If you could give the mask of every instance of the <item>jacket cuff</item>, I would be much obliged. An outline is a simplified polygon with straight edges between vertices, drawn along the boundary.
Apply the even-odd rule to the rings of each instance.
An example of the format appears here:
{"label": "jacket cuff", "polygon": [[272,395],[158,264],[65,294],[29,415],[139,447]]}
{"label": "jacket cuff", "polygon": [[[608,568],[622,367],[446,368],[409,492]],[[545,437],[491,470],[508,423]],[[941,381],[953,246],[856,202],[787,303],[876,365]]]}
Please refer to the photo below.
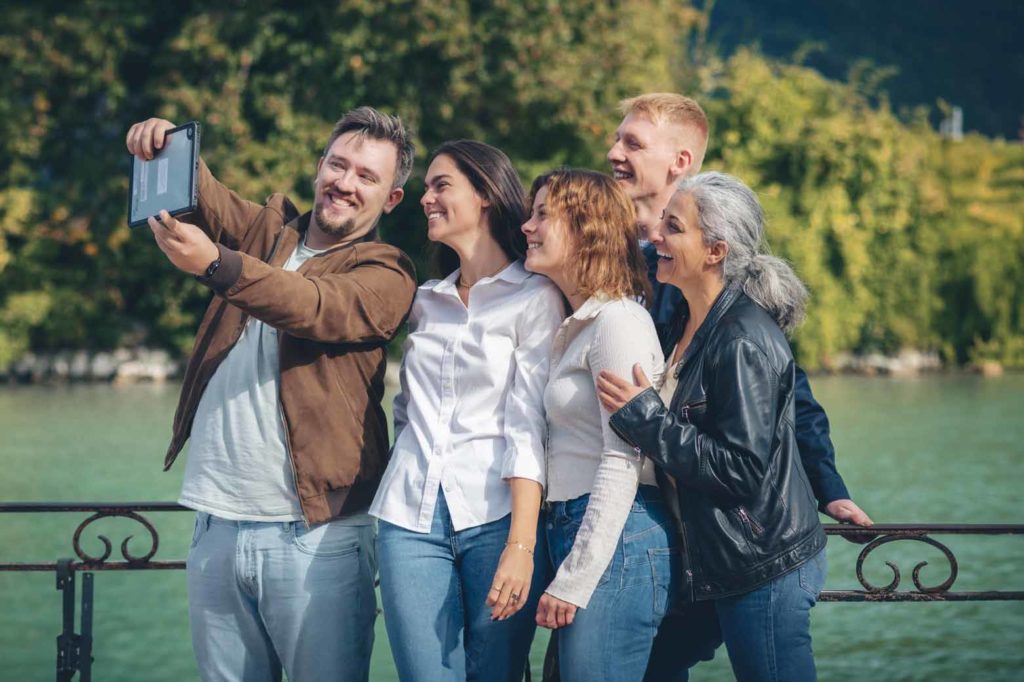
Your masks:
{"label": "jacket cuff", "polygon": [[850,495],[847,488],[841,478],[837,475],[820,481],[820,488],[819,511],[824,512],[826,507],[830,502],[841,499],[851,499]]}
{"label": "jacket cuff", "polygon": [[665,407],[655,388],[651,387],[641,392],[610,416],[609,425],[622,439],[638,450],[643,450],[642,443],[639,443],[639,431],[634,431],[632,427],[645,427],[654,414]]}
{"label": "jacket cuff", "polygon": [[218,293],[224,293],[236,283],[240,277],[242,269],[242,257],[240,253],[227,247],[222,244],[218,244],[219,256],[221,264],[210,278],[199,280]]}

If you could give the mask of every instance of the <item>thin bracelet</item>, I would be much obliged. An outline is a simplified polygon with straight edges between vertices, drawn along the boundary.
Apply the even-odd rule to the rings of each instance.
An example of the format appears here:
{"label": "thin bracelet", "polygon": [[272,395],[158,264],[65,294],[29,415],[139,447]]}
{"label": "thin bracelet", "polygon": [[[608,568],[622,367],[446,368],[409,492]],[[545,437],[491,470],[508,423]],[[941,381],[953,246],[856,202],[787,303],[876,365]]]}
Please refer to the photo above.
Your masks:
{"label": "thin bracelet", "polygon": [[506,547],[512,546],[525,551],[532,556],[534,554],[534,550],[521,543],[517,541],[506,541]]}

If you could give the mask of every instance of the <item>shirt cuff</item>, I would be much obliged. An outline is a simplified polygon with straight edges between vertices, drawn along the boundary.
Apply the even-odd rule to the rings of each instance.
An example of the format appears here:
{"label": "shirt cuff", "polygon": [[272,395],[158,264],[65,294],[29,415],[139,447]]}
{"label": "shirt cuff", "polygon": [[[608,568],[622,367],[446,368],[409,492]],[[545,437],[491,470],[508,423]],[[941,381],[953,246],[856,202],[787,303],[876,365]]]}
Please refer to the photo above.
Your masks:
{"label": "shirt cuff", "polygon": [[543,461],[531,454],[525,454],[513,447],[508,449],[505,454],[501,474],[501,479],[520,478],[536,481],[544,486],[546,482]]}
{"label": "shirt cuff", "polygon": [[593,592],[593,589],[588,596],[585,590],[573,590],[561,584],[557,578],[545,589],[545,592],[556,598],[574,605],[580,609],[585,609],[589,603],[589,599]]}

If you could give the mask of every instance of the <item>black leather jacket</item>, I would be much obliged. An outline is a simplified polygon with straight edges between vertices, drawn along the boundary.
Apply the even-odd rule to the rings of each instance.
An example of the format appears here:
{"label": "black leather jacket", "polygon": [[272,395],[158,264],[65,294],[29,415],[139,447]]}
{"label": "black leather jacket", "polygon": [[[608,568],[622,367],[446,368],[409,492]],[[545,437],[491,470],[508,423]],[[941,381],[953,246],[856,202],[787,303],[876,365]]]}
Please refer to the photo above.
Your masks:
{"label": "black leather jacket", "polygon": [[[827,504],[838,499],[850,499],[850,494],[836,467],[834,447],[830,435],[830,425],[824,409],[814,398],[806,373],[798,365],[796,369],[795,406],[796,411],[795,428],[801,461],[819,504],[819,510],[824,511]],[[650,311],[666,355],[672,351],[682,330],[676,325],[686,318],[676,314],[685,304],[680,290],[674,286],[656,281],[657,256],[654,244],[646,244],[643,249],[653,290]]]}
{"label": "black leather jacket", "polygon": [[770,315],[734,286],[723,290],[683,356],[678,369],[678,385],[667,409],[654,389],[644,391],[612,416],[610,424],[623,438],[656,463],[682,536],[684,559],[683,596],[691,601],[717,598],[747,592],[805,563],[824,547],[825,541],[810,483],[800,463],[794,426],[795,363],[787,340]]}

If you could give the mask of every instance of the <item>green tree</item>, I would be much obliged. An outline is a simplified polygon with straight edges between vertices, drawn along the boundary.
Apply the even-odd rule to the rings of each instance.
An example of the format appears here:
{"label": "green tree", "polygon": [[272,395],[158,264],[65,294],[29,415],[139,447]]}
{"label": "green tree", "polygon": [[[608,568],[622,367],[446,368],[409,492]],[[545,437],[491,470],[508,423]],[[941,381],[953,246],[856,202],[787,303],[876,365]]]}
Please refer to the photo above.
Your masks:
{"label": "green tree", "polygon": [[[298,8],[278,2],[184,3],[169,12],[163,3],[110,0],[67,6],[32,5],[8,11],[0,31],[0,77],[13,87],[0,100],[0,304],[18,292],[46,291],[54,301],[45,320],[20,327],[36,346],[112,346],[142,324],[150,330],[152,341],[185,350],[209,292],[170,270],[143,230],[131,234],[125,224],[128,161],[122,139],[130,123],[155,114],[180,122],[197,118],[203,125],[203,154],[218,176],[244,195],[258,200],[273,191],[285,191],[308,203],[315,160],[335,120],[348,109],[366,102],[401,115],[415,126],[422,150],[448,139],[474,136],[506,149],[526,178],[555,164],[600,165],[616,100],[642,89],[671,87],[680,34],[697,15],[685,4],[667,0],[608,2],[544,0],[440,3],[423,1],[322,3]],[[408,250],[427,274],[423,219],[416,204],[420,180],[414,177],[402,208],[384,226],[386,236]]]}

